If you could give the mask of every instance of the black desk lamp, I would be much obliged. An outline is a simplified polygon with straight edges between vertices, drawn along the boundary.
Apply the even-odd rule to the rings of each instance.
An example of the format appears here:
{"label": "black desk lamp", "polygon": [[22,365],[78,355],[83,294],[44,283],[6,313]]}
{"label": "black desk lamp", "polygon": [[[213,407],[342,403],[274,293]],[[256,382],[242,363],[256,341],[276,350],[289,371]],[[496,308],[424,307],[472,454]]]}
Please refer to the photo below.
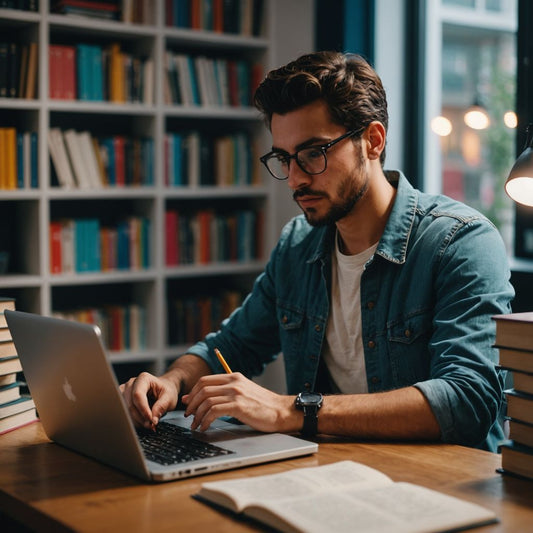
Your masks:
{"label": "black desk lamp", "polygon": [[525,148],[514,164],[506,181],[505,186],[505,190],[509,197],[516,202],[526,206],[533,206],[533,124],[530,123],[526,130],[526,141]]}

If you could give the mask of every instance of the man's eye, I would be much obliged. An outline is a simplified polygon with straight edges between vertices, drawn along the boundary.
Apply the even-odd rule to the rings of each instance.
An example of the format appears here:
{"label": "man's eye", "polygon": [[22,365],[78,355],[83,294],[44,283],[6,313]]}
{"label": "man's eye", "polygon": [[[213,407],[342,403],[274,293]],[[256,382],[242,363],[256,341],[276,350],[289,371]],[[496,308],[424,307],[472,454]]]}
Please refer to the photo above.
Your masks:
{"label": "man's eye", "polygon": [[323,157],[322,156],[322,150],[318,147],[311,147],[311,148],[304,150],[306,151],[302,154],[306,160],[311,160],[319,158]]}
{"label": "man's eye", "polygon": [[287,164],[288,159],[286,155],[279,153],[277,153],[272,156],[272,159],[274,159],[278,162],[282,164]]}

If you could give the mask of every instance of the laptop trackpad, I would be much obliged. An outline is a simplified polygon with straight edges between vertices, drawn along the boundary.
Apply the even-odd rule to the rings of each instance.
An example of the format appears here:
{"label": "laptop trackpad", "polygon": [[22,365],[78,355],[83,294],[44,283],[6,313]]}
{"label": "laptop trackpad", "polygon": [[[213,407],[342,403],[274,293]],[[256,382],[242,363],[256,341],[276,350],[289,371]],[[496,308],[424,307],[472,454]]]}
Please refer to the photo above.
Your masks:
{"label": "laptop trackpad", "polygon": [[[258,431],[230,417],[223,417],[214,421],[206,431],[192,431],[194,438],[204,442],[216,442],[225,441],[230,439],[250,437],[250,436],[263,434],[263,432]],[[175,424],[189,429],[192,422],[193,417],[184,418],[183,411],[173,411],[165,415],[162,419],[166,422]]]}

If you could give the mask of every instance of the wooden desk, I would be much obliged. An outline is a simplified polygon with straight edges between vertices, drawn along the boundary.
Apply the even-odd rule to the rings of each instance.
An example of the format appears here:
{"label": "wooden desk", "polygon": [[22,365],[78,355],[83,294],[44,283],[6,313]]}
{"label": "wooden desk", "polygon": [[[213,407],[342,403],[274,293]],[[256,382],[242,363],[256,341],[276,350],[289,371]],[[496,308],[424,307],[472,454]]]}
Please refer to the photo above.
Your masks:
{"label": "wooden desk", "polygon": [[0,437],[0,512],[36,531],[70,531],[127,532],[144,531],[242,532],[255,530],[253,526],[216,511],[191,498],[203,481],[280,472],[290,468],[312,466],[348,459],[367,464],[384,472],[396,481],[403,480],[426,486],[485,506],[494,510],[500,519],[500,523],[476,529],[481,532],[524,532],[533,530],[533,482],[502,476],[495,471],[500,465],[500,456],[490,453],[452,445],[389,443],[355,443],[337,440],[321,440],[318,454],[306,457],[161,484],[149,485],[54,444],[47,439],[39,422]]}

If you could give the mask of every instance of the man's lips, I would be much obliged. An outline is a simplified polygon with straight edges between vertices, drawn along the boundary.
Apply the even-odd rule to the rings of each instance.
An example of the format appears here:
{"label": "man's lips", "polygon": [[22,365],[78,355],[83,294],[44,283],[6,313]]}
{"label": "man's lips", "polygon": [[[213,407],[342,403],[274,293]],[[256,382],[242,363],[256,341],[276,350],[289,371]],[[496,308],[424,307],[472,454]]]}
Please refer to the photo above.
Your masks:
{"label": "man's lips", "polygon": [[293,193],[293,199],[302,207],[312,207],[323,199],[325,195],[321,194],[308,190],[298,190]]}
{"label": "man's lips", "polygon": [[300,196],[296,198],[297,203],[301,206],[304,207],[311,207],[319,202],[324,198],[321,196],[309,196],[305,195],[307,196]]}

